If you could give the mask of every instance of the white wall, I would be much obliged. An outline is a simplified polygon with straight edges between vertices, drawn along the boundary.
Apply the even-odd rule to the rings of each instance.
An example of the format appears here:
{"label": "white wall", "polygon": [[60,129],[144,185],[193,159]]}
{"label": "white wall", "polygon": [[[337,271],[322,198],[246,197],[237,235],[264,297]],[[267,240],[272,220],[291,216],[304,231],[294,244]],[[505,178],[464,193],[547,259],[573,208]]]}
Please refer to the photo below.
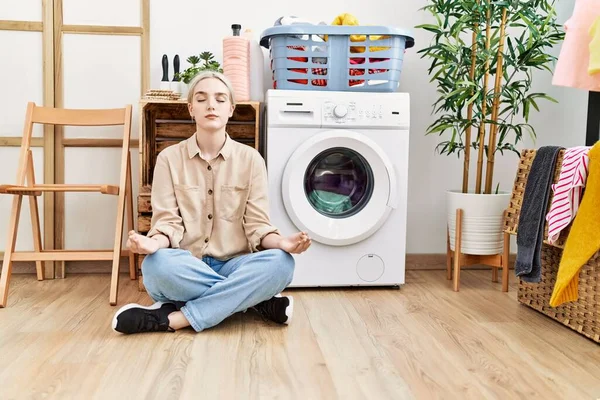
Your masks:
{"label": "white wall", "polygon": [[[364,0],[284,2],[271,0],[239,1],[227,3],[180,0],[165,1],[151,0],[151,86],[157,89],[161,78],[161,58],[164,53],[169,55],[171,77],[173,55],[179,54],[183,69],[187,67],[185,60],[189,55],[207,51],[213,52],[217,60],[222,61],[221,39],[230,33],[230,24],[235,23],[254,30],[256,37],[282,15],[296,15],[316,22],[323,21],[330,23],[339,14],[345,12],[354,14],[362,25],[390,25],[409,28],[428,21],[429,15],[419,10],[427,1],[372,0],[366,8]],[[429,44],[430,34],[413,29],[416,46],[406,52],[400,91],[410,92],[412,98],[409,197],[408,253],[445,253],[445,190],[459,188],[462,175],[462,162],[455,157],[440,156],[433,152],[439,137],[424,135],[426,128],[435,118],[431,113],[431,105],[436,99],[435,87],[428,83],[427,69],[430,61],[420,59],[417,50]],[[118,105],[128,102],[136,105],[138,97],[139,46],[131,42],[132,38],[92,38],[84,43],[82,38],[66,39],[65,84],[67,105],[72,107]],[[538,133],[537,143],[526,141],[522,148],[550,144],[569,146],[584,144],[587,92],[552,86],[550,73],[538,73],[535,78],[535,89],[549,94],[559,100],[559,104],[543,103],[541,112],[532,116],[531,121]],[[104,2],[102,8],[91,8],[92,0],[86,0],[86,6],[77,6],[81,1],[65,0],[65,23],[69,23],[134,24],[138,22],[138,0]],[[11,95],[0,98],[0,133],[8,126],[21,125],[19,114],[8,113],[6,107],[17,107],[30,99],[40,98],[41,91],[32,90],[22,91],[29,83],[4,78],[8,64],[20,63],[33,64],[40,57],[13,45],[10,49],[15,58],[5,58],[0,65],[1,86]],[[504,190],[511,190],[518,159],[513,155],[497,156],[496,178]],[[93,231],[88,228],[78,231],[79,221],[68,224],[67,242],[77,246],[98,247]],[[68,156],[68,161],[74,165],[89,157],[115,159],[111,155],[88,150],[77,150],[85,152]],[[10,13],[4,1],[0,8],[0,20],[12,15],[20,15],[13,9],[27,9],[32,3],[12,1]],[[5,229],[1,227],[7,219],[9,202],[0,197],[0,249],[4,246]],[[559,22],[564,22],[571,13],[575,0],[558,1]],[[15,180],[12,164],[0,170],[0,182]],[[110,229],[100,232],[103,244],[110,243]],[[86,177],[87,171],[71,171],[69,178]],[[81,198],[69,203],[76,211],[86,199]],[[0,148],[0,158],[5,159],[13,149]],[[0,35],[0,54],[6,55],[6,44]],[[134,159],[134,188],[137,181],[137,159]],[[114,12],[123,3],[126,16]],[[102,178],[104,172],[95,169],[93,177]],[[115,54],[116,58],[107,61],[108,54]],[[106,203],[94,203],[99,207],[107,207]],[[553,50],[558,56],[559,47]]]}

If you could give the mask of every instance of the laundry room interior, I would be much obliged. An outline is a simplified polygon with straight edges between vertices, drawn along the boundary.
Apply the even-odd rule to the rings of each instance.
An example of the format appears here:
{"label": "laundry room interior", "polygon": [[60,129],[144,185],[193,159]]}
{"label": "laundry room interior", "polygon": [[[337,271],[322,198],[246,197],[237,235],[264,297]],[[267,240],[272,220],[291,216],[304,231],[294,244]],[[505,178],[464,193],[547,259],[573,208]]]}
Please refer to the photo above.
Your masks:
{"label": "laundry room interior", "polygon": [[4,94],[0,106],[0,399],[43,398],[428,399],[501,398],[600,399],[600,41],[600,0],[408,0],[273,2],[206,3],[189,0],[6,0],[0,3],[0,78]]}

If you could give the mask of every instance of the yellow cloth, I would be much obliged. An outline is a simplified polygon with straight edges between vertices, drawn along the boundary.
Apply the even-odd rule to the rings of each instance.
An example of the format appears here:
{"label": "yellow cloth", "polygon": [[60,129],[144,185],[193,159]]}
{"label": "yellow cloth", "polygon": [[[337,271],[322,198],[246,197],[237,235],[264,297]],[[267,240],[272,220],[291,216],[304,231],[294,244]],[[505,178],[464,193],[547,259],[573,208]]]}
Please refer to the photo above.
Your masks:
{"label": "yellow cloth", "polygon": [[600,140],[592,148],[589,153],[589,173],[582,201],[568,236],[558,270],[556,283],[549,303],[551,307],[556,307],[566,302],[578,300],[578,274],[580,269],[600,248]]}
{"label": "yellow cloth", "polygon": [[591,40],[589,44],[590,55],[589,59],[588,74],[591,75],[598,73],[600,73],[600,15],[594,22],[590,28],[590,32]]}
{"label": "yellow cloth", "polygon": [[[348,13],[344,13],[337,16],[332,23],[332,25],[338,25],[358,26],[359,23],[356,17]],[[366,35],[360,35],[354,34],[349,36],[352,42],[364,42],[366,39]],[[365,53],[365,46],[351,46],[351,53]],[[373,46],[368,49],[372,52],[380,51],[389,49],[389,47],[383,47]],[[370,40],[372,41],[384,39],[390,36],[370,35]],[[327,37],[324,39],[327,40]]]}

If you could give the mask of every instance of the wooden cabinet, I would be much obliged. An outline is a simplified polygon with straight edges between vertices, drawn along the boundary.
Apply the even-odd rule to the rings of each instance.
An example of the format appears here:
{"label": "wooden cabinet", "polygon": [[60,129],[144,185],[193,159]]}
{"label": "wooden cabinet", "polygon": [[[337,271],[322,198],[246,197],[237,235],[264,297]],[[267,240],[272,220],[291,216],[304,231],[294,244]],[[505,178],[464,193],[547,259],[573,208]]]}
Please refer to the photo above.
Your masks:
{"label": "wooden cabinet", "polygon": [[[137,231],[142,234],[149,232],[152,212],[150,198],[153,173],[157,155],[166,148],[188,138],[195,133],[195,124],[190,117],[186,100],[149,100],[143,99],[140,103],[140,126],[139,145],[140,159]],[[226,129],[232,139],[251,146],[260,151],[259,135],[260,129],[260,102],[243,102],[237,104],[232,117],[230,118]],[[139,257],[138,263],[140,267],[143,257]]]}

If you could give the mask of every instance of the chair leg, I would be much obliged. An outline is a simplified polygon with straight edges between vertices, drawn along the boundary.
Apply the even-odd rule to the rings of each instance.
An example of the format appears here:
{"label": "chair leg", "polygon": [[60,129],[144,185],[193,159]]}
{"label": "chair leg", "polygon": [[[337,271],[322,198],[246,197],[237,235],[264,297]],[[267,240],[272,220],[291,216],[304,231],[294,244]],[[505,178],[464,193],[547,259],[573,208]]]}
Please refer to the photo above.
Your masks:
{"label": "chair leg", "polygon": [[19,220],[22,202],[22,195],[15,195],[13,200],[7,236],[7,240],[0,279],[0,308],[6,307],[7,303],[9,286],[12,269],[12,255],[15,250]]}
{"label": "chair leg", "polygon": [[[127,206],[128,232],[129,231],[133,230],[134,221],[133,198],[131,167],[130,157],[128,157],[127,168],[126,198]],[[133,280],[137,279],[136,256],[132,251],[128,251],[129,255],[128,257],[129,261],[129,269],[130,279]]]}
{"label": "chair leg", "polygon": [[492,267],[492,282],[498,282],[498,268],[496,267]]}
{"label": "chair leg", "polygon": [[[125,171],[125,176],[120,176],[125,179],[120,179],[117,212],[116,225],[113,249],[113,258],[111,280],[109,299],[110,305],[116,305],[118,300],[118,289],[120,260],[122,247],[124,222],[127,192],[127,171]],[[128,165],[129,153],[127,154],[122,161]]]}
{"label": "chair leg", "polygon": [[447,273],[447,280],[451,280],[452,278],[452,252],[450,243],[450,239],[449,228],[447,231],[447,255],[446,259]]}
{"label": "chair leg", "polygon": [[[38,204],[36,196],[28,196],[29,198],[31,221],[33,233],[33,240],[34,250],[38,253],[42,251],[42,244]],[[32,154],[31,150],[28,151],[27,176],[28,185],[32,187],[35,183],[35,178]],[[36,272],[38,281],[44,280],[44,261],[36,261]]]}
{"label": "chair leg", "polygon": [[454,276],[453,287],[455,292],[459,292],[460,282],[459,284],[460,276],[460,266],[462,251],[461,252],[462,228],[462,209],[456,209],[456,226],[455,239],[454,262]]}

